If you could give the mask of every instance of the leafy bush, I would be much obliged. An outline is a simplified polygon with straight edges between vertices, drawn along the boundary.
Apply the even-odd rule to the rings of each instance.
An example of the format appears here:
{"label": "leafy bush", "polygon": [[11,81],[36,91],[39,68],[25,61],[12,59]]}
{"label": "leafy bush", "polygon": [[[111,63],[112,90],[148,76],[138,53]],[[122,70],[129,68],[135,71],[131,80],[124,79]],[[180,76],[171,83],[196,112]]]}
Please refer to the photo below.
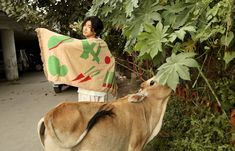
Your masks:
{"label": "leafy bush", "polygon": [[220,98],[223,109],[228,112],[230,109],[235,108],[235,81],[233,80],[229,80],[231,79],[225,77],[223,78],[222,78],[213,83],[214,85],[214,86],[216,93],[218,96]]}
{"label": "leafy bush", "polygon": [[[123,35],[126,39],[125,50],[129,52],[137,51],[139,55],[138,57],[142,59],[151,58],[155,62],[152,67],[152,70],[155,74],[159,69],[158,76],[165,77],[162,79],[158,79],[158,82],[169,85],[174,90],[180,78],[184,79],[189,79],[187,75],[189,70],[192,66],[179,66],[178,62],[173,60],[174,63],[169,64],[169,62],[165,63],[166,68],[157,68],[163,63],[154,60],[166,59],[171,56],[168,60],[172,60],[172,54],[182,54],[190,52],[193,52],[197,54],[196,58],[199,62],[199,66],[204,64],[203,58],[207,59],[207,55],[210,51],[214,51],[221,56],[215,59],[220,60],[222,57],[226,66],[235,58],[234,50],[231,49],[234,39],[234,32],[232,26],[235,24],[232,22],[233,12],[233,1],[229,0],[158,0],[150,0],[146,1],[134,0],[130,1],[108,0],[93,0],[93,4],[88,14],[91,15],[99,15],[104,20],[107,25],[121,29]],[[185,59],[180,63],[186,64]],[[191,61],[195,62],[191,56]],[[185,78],[181,78],[183,74]],[[173,75],[171,76],[164,76],[166,75]]]}
{"label": "leafy bush", "polygon": [[224,114],[217,113],[213,113],[208,107],[204,106],[200,106],[196,104],[194,105],[180,101],[175,98],[170,100],[163,122],[162,130],[157,137],[153,140],[146,146],[144,151],[159,151],[163,150],[174,151],[225,151],[231,151],[235,150],[235,148],[230,143],[231,136],[229,122],[227,116]]}

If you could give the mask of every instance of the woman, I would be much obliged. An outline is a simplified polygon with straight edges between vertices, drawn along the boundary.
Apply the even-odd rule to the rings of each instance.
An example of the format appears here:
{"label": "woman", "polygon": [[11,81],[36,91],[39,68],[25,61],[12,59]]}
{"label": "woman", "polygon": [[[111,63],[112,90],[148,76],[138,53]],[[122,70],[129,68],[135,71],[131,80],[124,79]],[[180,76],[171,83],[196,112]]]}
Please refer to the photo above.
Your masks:
{"label": "woman", "polygon": [[[100,35],[103,29],[103,24],[101,20],[96,16],[90,16],[85,19],[82,24],[82,30],[83,36],[87,39],[94,39],[101,40],[100,37]],[[80,87],[78,89],[78,101],[86,101],[103,102],[109,101],[113,99],[115,98],[110,94],[106,92],[101,92],[84,89]]]}

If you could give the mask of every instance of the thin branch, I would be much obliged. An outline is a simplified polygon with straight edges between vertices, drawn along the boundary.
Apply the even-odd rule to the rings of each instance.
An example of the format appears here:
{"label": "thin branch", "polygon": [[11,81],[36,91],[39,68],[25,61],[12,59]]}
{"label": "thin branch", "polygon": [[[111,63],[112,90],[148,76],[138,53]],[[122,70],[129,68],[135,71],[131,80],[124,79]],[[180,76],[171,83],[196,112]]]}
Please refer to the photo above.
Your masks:
{"label": "thin branch", "polygon": [[228,118],[227,114],[226,113],[222,107],[222,106],[215,92],[207,79],[199,67],[197,68],[200,74],[205,81],[207,85],[212,93],[217,102],[218,106],[219,106],[223,113],[225,113],[226,117]]}
{"label": "thin branch", "polygon": [[[142,81],[144,81],[146,80],[142,78],[142,75],[144,75],[139,72],[138,71],[142,71],[148,74],[151,74],[153,77],[154,74],[149,70],[147,70],[139,66],[139,65],[127,60],[125,60],[115,57],[116,61],[116,63],[122,66],[138,75],[139,75]],[[125,65],[120,63],[121,62],[127,62],[135,67],[137,71],[134,71],[136,70],[131,69]]]}
{"label": "thin branch", "polygon": [[[137,72],[123,64],[122,64],[117,61],[116,62],[116,63],[129,70],[133,72],[134,73],[139,74]],[[143,81],[146,81],[141,77],[140,75],[140,79]]]}
{"label": "thin branch", "polygon": [[[208,55],[207,53],[206,56],[204,60],[200,70],[202,70],[207,59]],[[200,72],[199,72],[197,77],[192,87],[193,88],[194,88],[197,82],[200,75]]]}

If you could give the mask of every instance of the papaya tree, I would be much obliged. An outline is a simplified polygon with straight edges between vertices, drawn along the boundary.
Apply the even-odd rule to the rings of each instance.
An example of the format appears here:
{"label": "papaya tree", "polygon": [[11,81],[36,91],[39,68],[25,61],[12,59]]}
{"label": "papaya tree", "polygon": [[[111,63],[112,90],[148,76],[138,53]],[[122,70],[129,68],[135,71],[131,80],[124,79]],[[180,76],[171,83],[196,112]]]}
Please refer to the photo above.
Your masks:
{"label": "papaya tree", "polygon": [[234,53],[229,49],[234,38],[232,27],[232,16],[233,4],[231,0],[175,0],[171,1],[167,0],[150,0],[146,1],[132,0],[93,0],[92,4],[93,4],[87,15],[98,15],[111,27],[122,29],[122,34],[126,37],[127,41],[125,47],[125,51],[132,52],[138,52],[140,60],[148,58],[154,60],[166,59],[165,63],[160,62],[153,67],[157,73],[157,79],[160,83],[167,84],[174,90],[179,82],[180,78],[184,80],[190,80],[190,76],[189,72],[191,67],[197,67],[201,74],[203,62],[199,57],[205,57],[211,51],[215,51],[221,55],[226,64],[235,58]]}

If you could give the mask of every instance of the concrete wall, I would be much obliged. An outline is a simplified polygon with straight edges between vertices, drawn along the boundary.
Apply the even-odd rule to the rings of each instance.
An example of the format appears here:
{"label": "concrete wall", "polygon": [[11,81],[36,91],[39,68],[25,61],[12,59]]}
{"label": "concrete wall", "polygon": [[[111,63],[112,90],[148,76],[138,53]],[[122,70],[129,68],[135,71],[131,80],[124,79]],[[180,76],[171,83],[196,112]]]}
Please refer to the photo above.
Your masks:
{"label": "concrete wall", "polygon": [[14,32],[13,30],[7,29],[3,29],[5,30],[1,30],[1,41],[4,65],[5,73],[7,81],[8,80],[17,80],[19,77],[17,63],[16,51],[15,47]]}

